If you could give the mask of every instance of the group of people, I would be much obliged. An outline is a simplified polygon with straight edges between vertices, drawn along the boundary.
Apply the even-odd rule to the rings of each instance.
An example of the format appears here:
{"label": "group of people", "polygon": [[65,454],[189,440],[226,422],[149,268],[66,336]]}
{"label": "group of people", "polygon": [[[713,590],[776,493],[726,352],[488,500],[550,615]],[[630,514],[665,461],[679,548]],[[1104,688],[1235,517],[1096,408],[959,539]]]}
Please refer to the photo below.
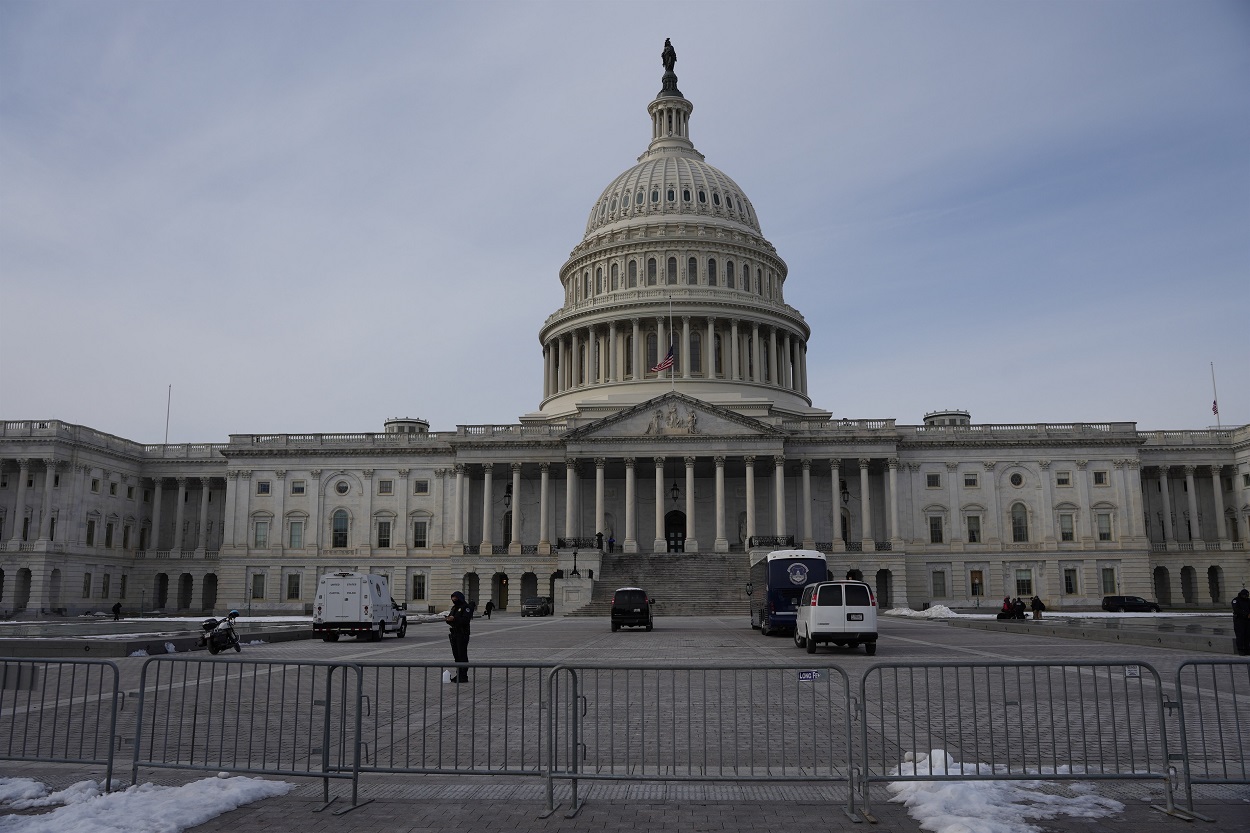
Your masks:
{"label": "group of people", "polygon": [[998,620],[1011,619],[1017,619],[1022,620],[1027,618],[1026,611],[1031,609],[1033,620],[1041,620],[1045,605],[1038,595],[1034,595],[1027,604],[1018,597],[1005,596],[1000,611],[997,616]]}

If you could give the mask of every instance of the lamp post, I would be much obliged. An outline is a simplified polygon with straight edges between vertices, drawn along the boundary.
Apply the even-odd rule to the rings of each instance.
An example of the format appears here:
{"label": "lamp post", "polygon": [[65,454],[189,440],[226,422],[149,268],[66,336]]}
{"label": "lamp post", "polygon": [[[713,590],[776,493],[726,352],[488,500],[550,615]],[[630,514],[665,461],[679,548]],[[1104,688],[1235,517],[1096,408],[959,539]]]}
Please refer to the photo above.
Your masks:
{"label": "lamp post", "polygon": [[580,578],[580,574],[577,567],[577,561],[578,551],[575,547],[573,554],[573,568],[572,566],[571,576]]}

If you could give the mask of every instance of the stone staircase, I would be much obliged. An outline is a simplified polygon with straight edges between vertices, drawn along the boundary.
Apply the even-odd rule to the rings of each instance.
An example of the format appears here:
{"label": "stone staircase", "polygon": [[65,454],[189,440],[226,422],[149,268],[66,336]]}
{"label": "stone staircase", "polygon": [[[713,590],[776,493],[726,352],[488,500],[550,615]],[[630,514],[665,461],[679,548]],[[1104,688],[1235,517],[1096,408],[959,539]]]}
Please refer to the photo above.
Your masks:
{"label": "stone staircase", "polygon": [[628,586],[643,588],[656,602],[653,612],[655,616],[737,615],[750,618],[749,602],[744,589],[749,577],[748,555],[744,553],[702,553],[604,554],[595,581],[590,602],[577,610],[567,612],[568,616],[609,616],[614,590]]}

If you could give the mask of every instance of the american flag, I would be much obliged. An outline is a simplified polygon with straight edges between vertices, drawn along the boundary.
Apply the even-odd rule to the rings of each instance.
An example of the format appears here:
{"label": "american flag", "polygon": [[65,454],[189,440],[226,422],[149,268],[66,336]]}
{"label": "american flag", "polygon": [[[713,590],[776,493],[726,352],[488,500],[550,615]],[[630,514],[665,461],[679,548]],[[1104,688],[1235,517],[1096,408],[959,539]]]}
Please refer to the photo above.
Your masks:
{"label": "american flag", "polygon": [[1218,400],[1213,400],[1212,410],[1213,414],[1218,416],[1219,412],[1218,411]]}
{"label": "american flag", "polygon": [[658,364],[651,368],[651,372],[660,373],[673,367],[674,363],[674,346],[670,344],[670,348],[664,359],[659,362]]}

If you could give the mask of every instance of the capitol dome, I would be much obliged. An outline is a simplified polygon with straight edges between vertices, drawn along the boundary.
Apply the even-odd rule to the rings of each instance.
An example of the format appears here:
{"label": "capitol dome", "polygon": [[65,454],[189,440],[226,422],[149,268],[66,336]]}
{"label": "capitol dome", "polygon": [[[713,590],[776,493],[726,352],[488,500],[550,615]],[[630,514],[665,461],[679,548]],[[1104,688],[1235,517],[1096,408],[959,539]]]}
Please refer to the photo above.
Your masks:
{"label": "capitol dome", "polygon": [[545,321],[538,336],[545,356],[542,409],[524,420],[547,421],[615,411],[641,403],[672,389],[701,400],[762,418],[818,414],[807,395],[806,352],[810,331],[802,315],[783,301],[788,268],[762,233],[754,207],[736,181],[706,161],[690,139],[690,118],[694,108],[677,87],[676,54],[666,43],[661,91],[647,107],[652,138],[636,164],[614,178],[591,207],[583,236],[559,272],[565,304]]}

